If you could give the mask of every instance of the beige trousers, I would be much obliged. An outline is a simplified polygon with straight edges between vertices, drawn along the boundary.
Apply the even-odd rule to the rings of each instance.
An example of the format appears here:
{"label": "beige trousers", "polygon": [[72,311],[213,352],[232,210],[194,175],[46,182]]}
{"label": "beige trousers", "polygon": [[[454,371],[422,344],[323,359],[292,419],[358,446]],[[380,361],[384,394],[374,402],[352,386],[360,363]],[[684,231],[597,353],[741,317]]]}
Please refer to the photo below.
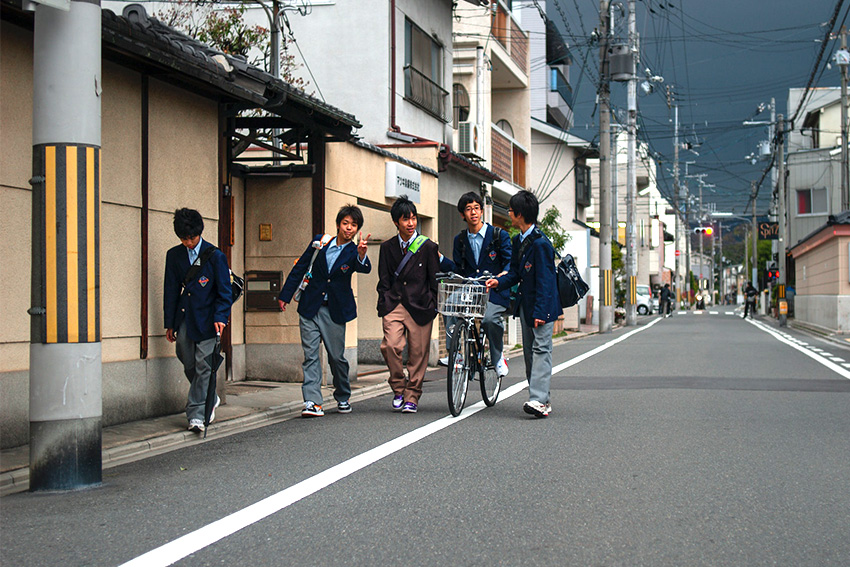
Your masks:
{"label": "beige trousers", "polygon": [[[431,333],[433,320],[422,327],[416,323],[403,305],[399,304],[396,308],[382,319],[383,335],[381,346],[381,351],[390,371],[388,382],[395,395],[402,395],[405,402],[417,403],[422,392],[422,385],[427,367],[430,345]],[[402,354],[406,342],[408,349],[408,377],[405,378]]]}

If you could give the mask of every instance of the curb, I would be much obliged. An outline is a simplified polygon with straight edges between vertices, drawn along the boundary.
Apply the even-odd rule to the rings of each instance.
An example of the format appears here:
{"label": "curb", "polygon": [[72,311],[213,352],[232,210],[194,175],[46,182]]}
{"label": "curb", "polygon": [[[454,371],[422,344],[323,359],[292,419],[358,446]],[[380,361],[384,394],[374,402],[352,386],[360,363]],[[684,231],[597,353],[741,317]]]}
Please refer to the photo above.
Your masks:
{"label": "curb", "polygon": [[[209,428],[210,435],[205,439],[190,431],[182,431],[132,442],[102,450],[102,469],[107,469],[148,457],[168,452],[180,448],[204,443],[219,438],[281,422],[300,416],[303,403],[298,401],[284,404],[232,419],[213,424]],[[28,490],[29,486],[29,468],[25,467],[0,473],[0,497]],[[392,391],[386,382],[367,386],[352,392],[351,400],[369,399]],[[329,403],[334,400],[330,394],[322,400]]]}

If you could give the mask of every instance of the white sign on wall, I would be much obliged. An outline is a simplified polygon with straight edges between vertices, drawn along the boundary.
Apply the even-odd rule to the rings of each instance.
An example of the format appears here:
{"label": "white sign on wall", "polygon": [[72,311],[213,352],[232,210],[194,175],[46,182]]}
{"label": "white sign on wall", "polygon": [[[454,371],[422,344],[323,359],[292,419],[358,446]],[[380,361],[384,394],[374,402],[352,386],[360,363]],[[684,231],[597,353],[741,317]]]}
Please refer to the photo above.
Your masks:
{"label": "white sign on wall", "polygon": [[397,162],[386,162],[385,196],[395,198],[405,195],[414,203],[420,203],[421,172],[420,171]]}

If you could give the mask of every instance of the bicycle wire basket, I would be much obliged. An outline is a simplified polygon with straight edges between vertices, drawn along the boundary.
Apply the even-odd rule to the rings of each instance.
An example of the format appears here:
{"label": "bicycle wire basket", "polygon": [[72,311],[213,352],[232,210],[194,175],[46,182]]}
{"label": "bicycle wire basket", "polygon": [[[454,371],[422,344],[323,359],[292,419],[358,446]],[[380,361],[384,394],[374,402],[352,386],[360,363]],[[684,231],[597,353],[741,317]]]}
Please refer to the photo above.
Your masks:
{"label": "bicycle wire basket", "polygon": [[440,281],[438,297],[438,312],[446,316],[483,318],[488,300],[488,290],[482,283],[474,282],[463,282],[447,280]]}

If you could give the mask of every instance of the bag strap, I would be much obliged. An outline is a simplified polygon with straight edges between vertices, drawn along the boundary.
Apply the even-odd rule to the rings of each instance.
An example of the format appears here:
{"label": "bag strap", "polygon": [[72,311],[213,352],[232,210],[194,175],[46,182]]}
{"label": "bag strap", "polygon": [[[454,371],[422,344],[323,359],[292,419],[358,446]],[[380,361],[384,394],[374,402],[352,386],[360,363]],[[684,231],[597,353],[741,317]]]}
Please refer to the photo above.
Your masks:
{"label": "bag strap", "polygon": [[182,289],[185,289],[188,284],[196,277],[205,263],[213,254],[218,249],[215,245],[211,245],[201,253],[195,263],[192,264],[186,274],[182,283]]}
{"label": "bag strap", "polygon": [[537,226],[521,243],[518,249],[517,256],[518,262],[526,252],[533,242],[537,239],[543,236],[543,234]]}
{"label": "bag strap", "polygon": [[312,256],[306,272],[305,277],[312,278],[312,268],[315,261],[321,249],[323,248],[333,240],[333,236],[325,233],[319,241],[319,246],[315,248],[315,241],[314,244],[315,249]]}
{"label": "bag strap", "polygon": [[397,278],[411,258],[428,239],[429,237],[419,234],[408,247],[405,255],[394,273],[394,277]]}

